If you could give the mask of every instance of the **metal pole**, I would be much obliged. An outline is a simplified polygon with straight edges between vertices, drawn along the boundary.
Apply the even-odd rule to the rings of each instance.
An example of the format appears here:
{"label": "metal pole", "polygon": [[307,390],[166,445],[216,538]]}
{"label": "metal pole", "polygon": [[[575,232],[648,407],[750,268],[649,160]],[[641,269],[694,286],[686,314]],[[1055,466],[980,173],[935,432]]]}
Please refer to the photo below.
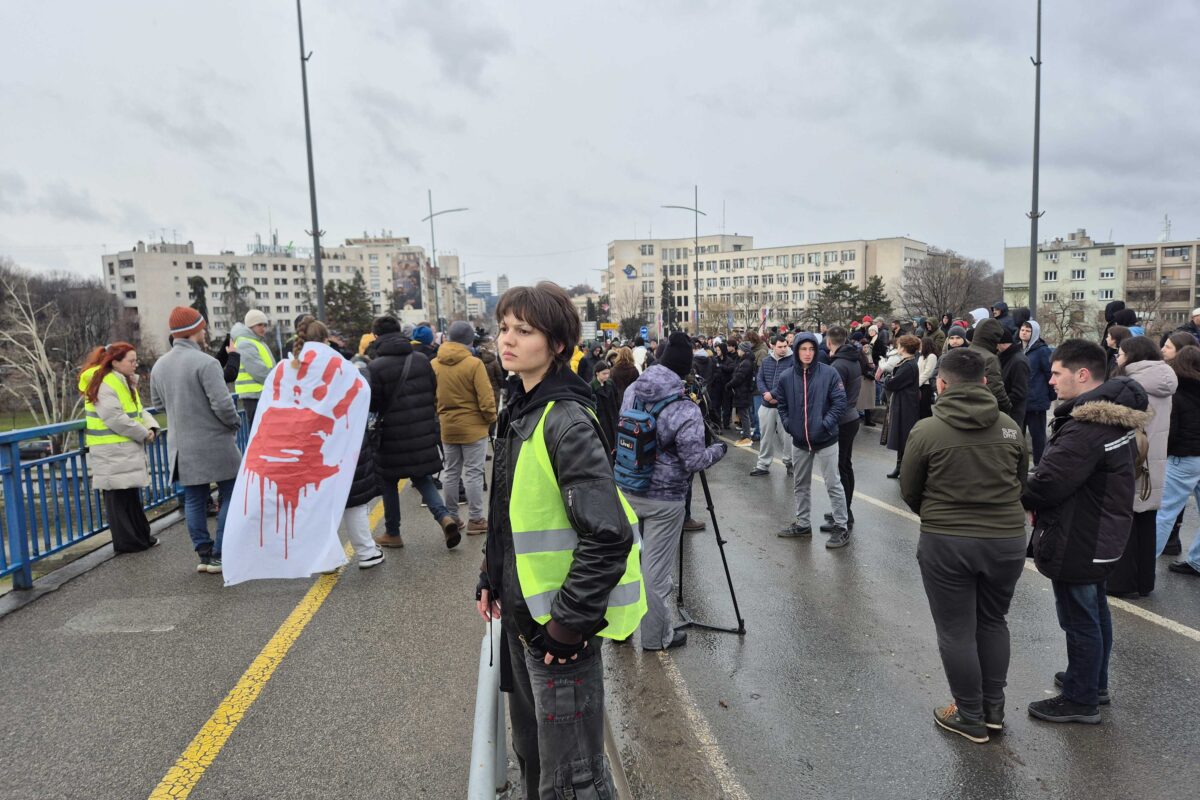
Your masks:
{"label": "metal pole", "polygon": [[693,316],[695,324],[695,335],[700,336],[700,295],[699,291],[700,275],[700,266],[698,244],[698,185],[694,185],[694,253],[695,263],[694,286],[695,303],[693,311]]}
{"label": "metal pole", "polygon": [[312,233],[314,248],[314,265],[315,269],[317,317],[324,320],[324,293],[320,238],[321,234],[318,221],[309,106],[307,86],[306,63],[311,54],[305,52],[301,6],[301,0],[296,0],[297,7],[304,115],[311,214]]}
{"label": "metal pole", "polygon": [[1027,215],[1031,222],[1029,265],[1029,295],[1028,302],[1031,318],[1036,318],[1037,310],[1037,272],[1038,220],[1043,213],[1038,210],[1040,139],[1040,92],[1042,59],[1041,55],[1042,1],[1037,1],[1037,33],[1036,58],[1032,60],[1035,67],[1035,105],[1034,128],[1032,192],[1032,210]]}
{"label": "metal pole", "polygon": [[438,284],[436,254],[436,241],[434,231],[434,217],[431,188],[428,191],[429,216],[431,239],[431,268],[433,276],[434,291],[433,294],[434,326],[437,330],[441,330],[440,321],[440,293]]}

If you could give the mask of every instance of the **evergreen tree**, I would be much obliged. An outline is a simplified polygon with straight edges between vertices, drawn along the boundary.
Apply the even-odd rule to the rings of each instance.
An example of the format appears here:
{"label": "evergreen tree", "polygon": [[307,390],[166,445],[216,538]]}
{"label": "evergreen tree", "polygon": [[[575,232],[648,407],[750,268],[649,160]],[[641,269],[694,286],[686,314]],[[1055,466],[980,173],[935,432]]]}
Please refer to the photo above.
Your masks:
{"label": "evergreen tree", "polygon": [[592,298],[588,297],[586,301],[585,317],[585,321],[596,321],[596,306]]}
{"label": "evergreen tree", "polygon": [[891,318],[893,310],[893,303],[889,297],[881,276],[873,276],[867,282],[866,288],[859,293],[857,315],[869,315],[875,318],[881,317]]}
{"label": "evergreen tree", "polygon": [[824,282],[817,299],[809,303],[807,314],[808,321],[813,324],[844,325],[858,313],[861,295],[858,289],[837,273]]}
{"label": "evergreen tree", "polygon": [[188,287],[193,299],[190,307],[196,310],[204,317],[207,322],[210,318],[206,299],[207,282],[203,276],[199,275],[195,275],[188,278]]}
{"label": "evergreen tree", "polygon": [[258,292],[251,286],[243,283],[239,270],[234,263],[230,263],[226,273],[225,296],[226,307],[230,316],[231,324],[242,321],[251,307],[251,300],[258,301]]}
{"label": "evergreen tree", "polygon": [[664,327],[664,331],[672,331],[675,329],[676,317],[677,312],[674,304],[673,285],[669,278],[664,277],[662,283],[661,306],[660,308]]}
{"label": "evergreen tree", "polygon": [[362,334],[370,330],[373,319],[373,306],[362,274],[356,272],[351,281],[327,281],[325,291],[325,310],[326,322],[329,327],[340,332],[347,341],[357,341]]}

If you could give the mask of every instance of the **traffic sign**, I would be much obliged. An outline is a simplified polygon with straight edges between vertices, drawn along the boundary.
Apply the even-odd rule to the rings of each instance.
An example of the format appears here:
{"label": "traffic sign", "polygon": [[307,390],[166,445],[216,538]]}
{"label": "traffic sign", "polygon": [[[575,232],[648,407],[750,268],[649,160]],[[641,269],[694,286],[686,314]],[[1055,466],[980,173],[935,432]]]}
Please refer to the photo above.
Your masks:
{"label": "traffic sign", "polygon": [[643,340],[647,340],[649,337],[649,331],[647,326],[642,326],[639,331],[640,335]]}
{"label": "traffic sign", "polygon": [[600,330],[617,330],[619,326],[618,323],[608,322],[603,322],[599,324]]}
{"label": "traffic sign", "polygon": [[597,332],[597,323],[594,321],[582,321],[582,335],[585,340],[595,339]]}

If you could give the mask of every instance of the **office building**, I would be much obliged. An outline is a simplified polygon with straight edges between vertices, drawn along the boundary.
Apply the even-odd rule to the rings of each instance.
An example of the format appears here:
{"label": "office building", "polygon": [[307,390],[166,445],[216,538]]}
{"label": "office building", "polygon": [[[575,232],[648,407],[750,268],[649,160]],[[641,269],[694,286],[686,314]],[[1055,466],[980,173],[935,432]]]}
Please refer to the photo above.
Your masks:
{"label": "office building", "polygon": [[509,278],[505,273],[498,276],[497,283],[497,290],[496,294],[499,296],[503,296],[507,292],[510,287]]}

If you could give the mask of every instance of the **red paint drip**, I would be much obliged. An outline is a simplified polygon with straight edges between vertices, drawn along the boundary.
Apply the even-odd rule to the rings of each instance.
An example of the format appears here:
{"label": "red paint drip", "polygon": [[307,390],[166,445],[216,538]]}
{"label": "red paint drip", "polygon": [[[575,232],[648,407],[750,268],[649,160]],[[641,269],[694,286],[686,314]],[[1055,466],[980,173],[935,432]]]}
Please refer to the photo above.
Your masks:
{"label": "red paint drip", "polygon": [[322,377],[322,384],[314,389],[313,394],[313,398],[319,401],[324,400],[328,392],[328,388],[334,378],[341,368],[340,359],[331,359],[329,363],[327,364]]}
{"label": "red paint drip", "polygon": [[346,418],[347,429],[349,429],[348,411],[353,401],[364,385],[364,381],[359,377],[347,392],[345,396],[336,404],[333,410],[333,415],[335,419]]}

